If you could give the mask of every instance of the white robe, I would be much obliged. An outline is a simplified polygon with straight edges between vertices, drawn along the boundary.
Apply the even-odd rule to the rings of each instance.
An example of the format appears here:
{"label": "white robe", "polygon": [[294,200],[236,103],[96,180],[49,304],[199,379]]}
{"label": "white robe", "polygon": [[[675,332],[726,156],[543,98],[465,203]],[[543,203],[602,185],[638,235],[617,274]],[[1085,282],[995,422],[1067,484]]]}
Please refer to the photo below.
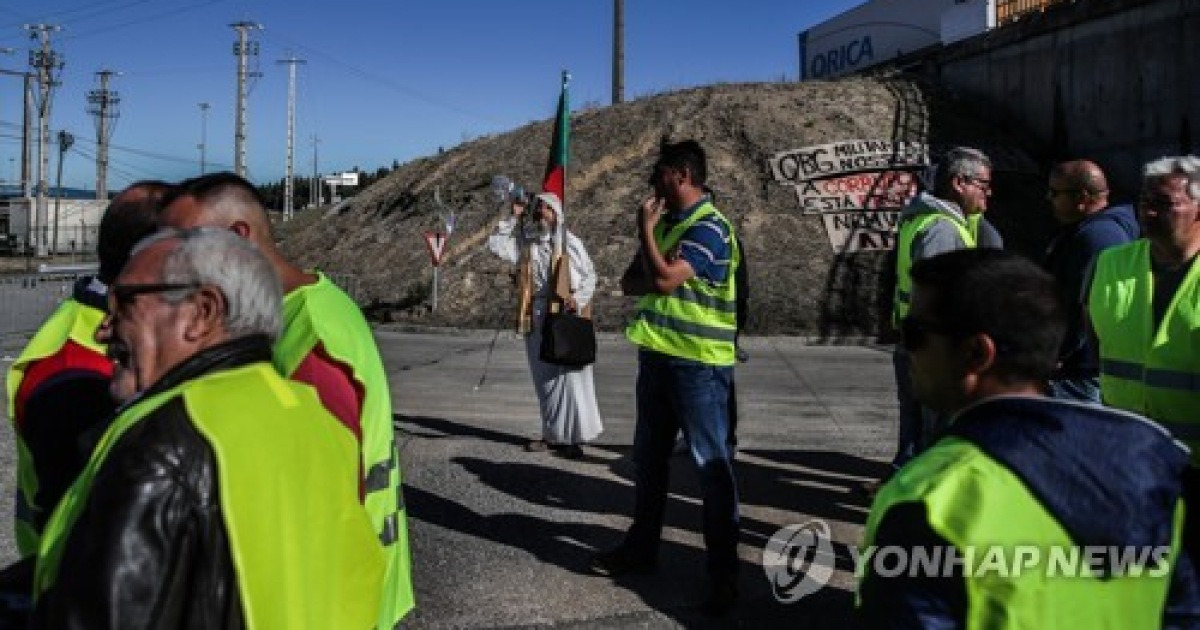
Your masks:
{"label": "white robe", "polygon": [[[551,237],[535,232],[526,233],[519,229],[515,219],[507,218],[500,221],[488,242],[488,249],[505,261],[518,264],[522,248],[529,250],[533,294],[532,330],[525,340],[527,358],[542,417],[542,439],[551,444],[582,444],[594,439],[604,430],[595,395],[592,366],[574,369],[543,362],[539,358],[542,326],[553,287],[549,283],[554,245]],[[597,277],[593,264],[582,243],[573,233],[565,231],[567,253],[570,259],[571,287],[578,309],[582,310],[593,298]]]}

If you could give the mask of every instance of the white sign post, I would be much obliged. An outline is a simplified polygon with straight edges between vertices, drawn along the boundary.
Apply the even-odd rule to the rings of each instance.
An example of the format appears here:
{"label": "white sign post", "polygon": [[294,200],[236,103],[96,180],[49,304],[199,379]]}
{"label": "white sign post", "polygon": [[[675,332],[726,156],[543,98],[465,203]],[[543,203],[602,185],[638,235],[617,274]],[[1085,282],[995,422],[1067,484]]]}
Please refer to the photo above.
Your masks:
{"label": "white sign post", "polygon": [[430,231],[425,231],[424,237],[430,256],[433,267],[432,296],[432,303],[431,310],[436,312],[438,297],[439,271],[440,263],[444,254],[448,235],[440,232]]}

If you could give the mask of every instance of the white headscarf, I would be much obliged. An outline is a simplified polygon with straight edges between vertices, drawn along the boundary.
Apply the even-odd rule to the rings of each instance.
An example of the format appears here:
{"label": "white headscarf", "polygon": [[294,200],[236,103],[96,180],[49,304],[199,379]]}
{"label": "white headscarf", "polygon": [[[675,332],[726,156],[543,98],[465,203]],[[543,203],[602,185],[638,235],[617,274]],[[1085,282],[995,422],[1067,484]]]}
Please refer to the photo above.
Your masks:
{"label": "white headscarf", "polygon": [[538,240],[544,241],[552,239],[554,247],[555,255],[560,254],[566,241],[565,234],[565,218],[561,202],[558,196],[552,192],[544,192],[537,195],[535,198],[545,205],[549,207],[554,211],[556,220],[554,233],[551,235],[543,232],[539,232]]}

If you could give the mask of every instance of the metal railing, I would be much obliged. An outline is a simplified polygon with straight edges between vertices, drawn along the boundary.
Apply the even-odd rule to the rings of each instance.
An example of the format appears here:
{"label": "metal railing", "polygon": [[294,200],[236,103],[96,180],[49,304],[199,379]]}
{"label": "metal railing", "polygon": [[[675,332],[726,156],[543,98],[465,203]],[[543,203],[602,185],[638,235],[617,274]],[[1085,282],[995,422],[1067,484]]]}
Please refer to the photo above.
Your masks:
{"label": "metal railing", "polygon": [[[35,332],[62,300],[70,296],[75,282],[81,277],[94,273],[94,269],[72,269],[38,273],[0,276],[0,336]],[[358,275],[345,273],[330,273],[329,278],[356,301],[361,297]]]}
{"label": "metal railing", "polygon": [[999,26],[1013,22],[1025,15],[1044,11],[1047,7],[1059,4],[1063,4],[1075,0],[998,0],[996,4],[996,24]]}
{"label": "metal railing", "polygon": [[0,335],[27,333],[35,331],[54,310],[62,300],[70,296],[75,282],[85,274],[76,272],[70,273],[44,273],[0,276]]}

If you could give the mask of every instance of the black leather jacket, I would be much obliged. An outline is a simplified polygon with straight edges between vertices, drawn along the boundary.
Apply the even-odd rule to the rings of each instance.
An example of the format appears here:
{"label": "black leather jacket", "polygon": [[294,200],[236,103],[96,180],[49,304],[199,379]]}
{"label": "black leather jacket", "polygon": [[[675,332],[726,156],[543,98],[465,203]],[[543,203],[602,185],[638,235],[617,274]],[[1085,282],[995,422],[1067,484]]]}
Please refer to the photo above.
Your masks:
{"label": "black leather jacket", "polygon": [[[136,629],[141,628],[240,629],[246,626],[218,495],[217,469],[212,449],[193,424],[179,396],[167,401],[120,437],[97,472],[87,503],[67,539],[55,585],[39,598],[30,618],[32,628]],[[228,342],[201,352],[175,368],[142,395],[149,396],[209,373],[271,359],[271,346],[267,337],[249,337]]]}

